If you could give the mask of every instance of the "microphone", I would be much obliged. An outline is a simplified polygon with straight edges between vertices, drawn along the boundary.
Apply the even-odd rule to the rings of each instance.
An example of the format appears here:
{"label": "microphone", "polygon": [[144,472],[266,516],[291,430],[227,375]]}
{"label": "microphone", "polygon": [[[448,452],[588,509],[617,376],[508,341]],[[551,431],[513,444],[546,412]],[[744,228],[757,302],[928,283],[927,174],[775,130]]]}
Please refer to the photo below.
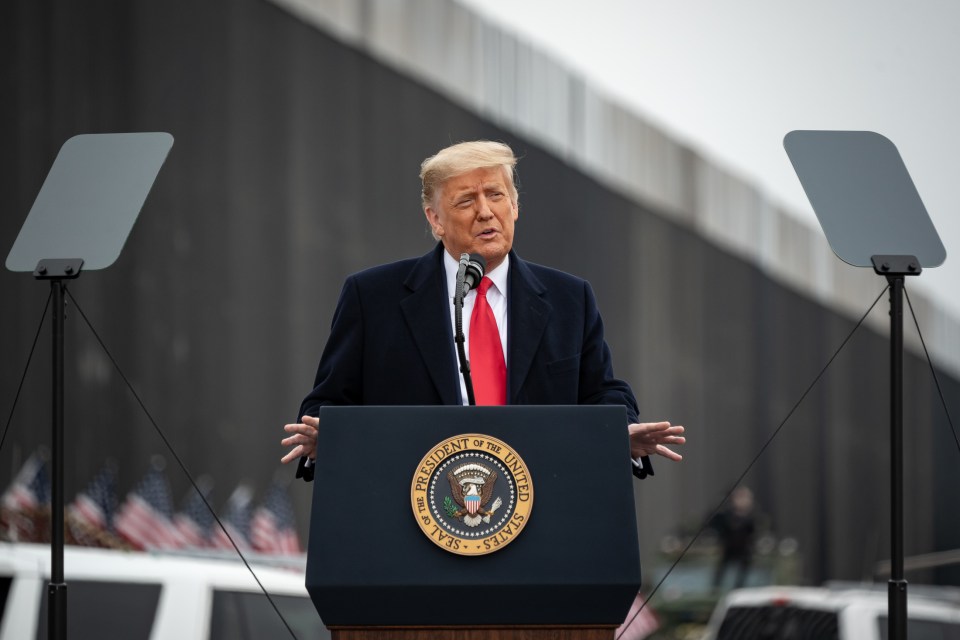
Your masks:
{"label": "microphone", "polygon": [[460,266],[464,270],[463,295],[478,286],[484,275],[486,268],[486,260],[481,254],[468,254],[463,253],[460,259]]}

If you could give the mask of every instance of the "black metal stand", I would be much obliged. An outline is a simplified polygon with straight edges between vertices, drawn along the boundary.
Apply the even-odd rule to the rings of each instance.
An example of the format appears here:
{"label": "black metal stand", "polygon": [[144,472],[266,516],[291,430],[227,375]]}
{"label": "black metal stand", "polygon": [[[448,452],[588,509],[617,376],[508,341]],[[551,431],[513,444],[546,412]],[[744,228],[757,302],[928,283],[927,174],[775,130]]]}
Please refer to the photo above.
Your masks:
{"label": "black metal stand", "polygon": [[[882,135],[868,131],[797,131],[785,135],[784,146],[834,253],[847,264],[860,267],[873,267],[876,273],[886,277],[890,287],[891,345],[890,409],[891,419],[891,578],[888,592],[889,640],[905,640],[907,625],[907,584],[903,577],[903,464],[902,453],[903,301],[904,277],[921,274],[921,267],[936,267],[946,260],[946,251],[894,144]],[[874,253],[880,246],[891,254],[878,255]]]}
{"label": "black metal stand", "polygon": [[476,406],[475,398],[469,361],[467,360],[465,352],[465,338],[462,328],[462,320],[463,302],[465,293],[464,289],[466,264],[462,258],[457,273],[454,301],[455,313],[455,340],[460,368],[465,384],[469,406]]}
{"label": "black metal stand", "polygon": [[[109,267],[118,257],[173,143],[173,137],[164,132],[83,134],[68,139],[61,148],[6,260],[7,270],[32,274],[36,279],[51,281],[53,303],[53,451],[51,504],[51,581],[49,585],[48,638],[65,640],[67,603],[63,559],[64,531],[63,495],[64,433],[64,281],[77,278],[82,267],[89,271]],[[75,259],[48,258],[65,255],[83,256]]]}
{"label": "black metal stand", "polygon": [[67,600],[67,587],[64,576],[64,493],[63,489],[64,451],[64,366],[65,280],[78,278],[84,261],[79,259],[59,260],[41,260],[34,272],[34,277],[40,280],[50,280],[53,300],[52,343],[52,461],[51,504],[51,574],[48,586],[48,639],[53,640],[66,640]]}
{"label": "black metal stand", "polygon": [[903,544],[903,416],[902,396],[903,390],[903,300],[904,278],[909,275],[919,275],[921,268],[916,256],[907,256],[876,255],[871,257],[876,273],[886,277],[890,287],[890,417],[891,423],[890,440],[891,462],[891,577],[888,583],[888,639],[893,640],[905,640],[907,636],[907,583],[903,574],[904,549]]}

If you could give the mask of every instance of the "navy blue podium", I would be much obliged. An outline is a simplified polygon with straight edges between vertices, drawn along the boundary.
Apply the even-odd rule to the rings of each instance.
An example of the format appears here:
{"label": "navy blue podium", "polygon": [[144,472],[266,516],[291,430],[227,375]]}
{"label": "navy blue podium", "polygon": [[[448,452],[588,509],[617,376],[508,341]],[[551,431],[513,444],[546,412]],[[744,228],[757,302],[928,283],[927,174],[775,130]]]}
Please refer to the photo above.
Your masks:
{"label": "navy blue podium", "polygon": [[[318,612],[334,637],[343,640],[408,637],[507,638],[610,638],[624,619],[641,583],[632,476],[624,407],[609,406],[508,406],[502,407],[410,406],[402,407],[323,407],[321,415],[305,583]],[[464,495],[484,483],[466,476],[484,464],[501,477],[494,482],[504,496],[490,523],[469,528]],[[460,446],[471,447],[470,437],[477,455],[500,450],[500,459],[479,465]],[[438,474],[427,488],[425,473],[432,471]],[[423,507],[424,495],[435,499],[432,508]],[[499,520],[506,529],[498,534],[491,533]],[[451,553],[449,534],[461,550]],[[455,471],[464,484],[453,488]],[[496,503],[487,495],[487,509]]]}

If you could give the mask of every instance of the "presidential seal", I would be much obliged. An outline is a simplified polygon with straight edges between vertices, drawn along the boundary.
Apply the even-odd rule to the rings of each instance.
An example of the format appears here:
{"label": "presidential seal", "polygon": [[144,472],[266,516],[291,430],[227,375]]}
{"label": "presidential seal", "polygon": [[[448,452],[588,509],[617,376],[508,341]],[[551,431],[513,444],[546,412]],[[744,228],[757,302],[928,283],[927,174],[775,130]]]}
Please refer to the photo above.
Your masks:
{"label": "presidential seal", "polygon": [[533,487],[526,465],[518,454],[501,440],[482,434],[464,434],[452,437],[437,444],[422,459],[414,475],[411,490],[411,502],[414,515],[423,533],[433,542],[447,551],[462,555],[483,555],[501,549],[518,535],[528,521],[533,501]]}

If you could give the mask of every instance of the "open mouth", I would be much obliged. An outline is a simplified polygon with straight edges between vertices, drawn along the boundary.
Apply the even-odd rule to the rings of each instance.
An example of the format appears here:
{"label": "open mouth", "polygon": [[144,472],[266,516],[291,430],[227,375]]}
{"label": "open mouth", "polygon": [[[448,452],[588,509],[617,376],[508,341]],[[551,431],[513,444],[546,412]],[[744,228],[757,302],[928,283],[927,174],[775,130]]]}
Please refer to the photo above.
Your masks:
{"label": "open mouth", "polygon": [[495,229],[486,229],[478,234],[478,237],[483,238],[490,238],[494,236],[498,233]]}

